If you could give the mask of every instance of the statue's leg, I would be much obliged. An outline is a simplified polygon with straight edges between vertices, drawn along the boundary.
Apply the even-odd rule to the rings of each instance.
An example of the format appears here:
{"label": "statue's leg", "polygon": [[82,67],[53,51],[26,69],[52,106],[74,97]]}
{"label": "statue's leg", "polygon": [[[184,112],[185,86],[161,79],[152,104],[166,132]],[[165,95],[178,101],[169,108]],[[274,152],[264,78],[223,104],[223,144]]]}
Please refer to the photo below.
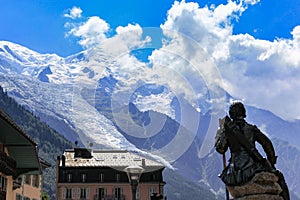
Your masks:
{"label": "statue's leg", "polygon": [[285,181],[285,179],[281,171],[277,170],[276,170],[275,174],[278,178],[278,183],[281,187],[283,191],[280,193],[280,197],[281,195],[284,199],[285,200],[290,200],[289,191],[288,187]]}

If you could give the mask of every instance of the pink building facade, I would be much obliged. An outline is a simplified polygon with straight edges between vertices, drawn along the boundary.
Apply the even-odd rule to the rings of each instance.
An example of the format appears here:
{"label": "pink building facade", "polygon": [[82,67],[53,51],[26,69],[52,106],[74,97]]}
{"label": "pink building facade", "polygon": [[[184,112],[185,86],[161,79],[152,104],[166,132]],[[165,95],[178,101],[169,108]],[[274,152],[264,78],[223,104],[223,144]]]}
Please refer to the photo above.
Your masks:
{"label": "pink building facade", "polygon": [[150,200],[154,193],[161,197],[159,199],[164,199],[164,186],[165,184],[162,173],[164,169],[163,165],[151,159],[126,151],[117,150],[103,151],[91,151],[81,148],[77,148],[70,150],[66,150],[64,154],[57,159],[57,168],[56,199],[61,200],[132,200],[132,187],[125,169],[129,166],[137,166],[143,169],[136,192],[136,200]]}

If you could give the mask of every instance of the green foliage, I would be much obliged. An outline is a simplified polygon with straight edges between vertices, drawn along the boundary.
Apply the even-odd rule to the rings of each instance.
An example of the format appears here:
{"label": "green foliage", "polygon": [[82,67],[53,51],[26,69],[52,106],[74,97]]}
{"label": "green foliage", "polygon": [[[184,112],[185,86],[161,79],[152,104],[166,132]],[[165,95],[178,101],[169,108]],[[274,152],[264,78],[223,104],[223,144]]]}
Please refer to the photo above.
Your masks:
{"label": "green foliage", "polygon": [[63,154],[64,150],[69,148],[73,148],[73,144],[53,129],[49,127],[46,123],[41,122],[38,117],[34,116],[32,112],[30,112],[23,107],[18,104],[14,99],[8,96],[0,85],[0,108],[6,112],[24,132],[28,134],[31,138],[34,141],[38,144],[39,152],[39,156],[44,160],[51,164],[51,166],[43,171],[43,186],[45,197],[49,194],[51,199],[55,199],[55,189],[56,179],[55,181],[56,173],[56,160],[57,156]]}
{"label": "green foliage", "polygon": [[50,200],[50,198],[47,194],[46,192],[42,192],[42,200]]}

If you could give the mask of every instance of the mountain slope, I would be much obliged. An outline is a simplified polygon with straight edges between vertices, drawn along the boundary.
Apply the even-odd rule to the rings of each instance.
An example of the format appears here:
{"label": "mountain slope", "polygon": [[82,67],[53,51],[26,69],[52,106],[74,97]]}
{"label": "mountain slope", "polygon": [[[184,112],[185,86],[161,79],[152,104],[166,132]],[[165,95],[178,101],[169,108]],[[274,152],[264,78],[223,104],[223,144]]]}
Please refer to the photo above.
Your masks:
{"label": "mountain slope", "polygon": [[[166,146],[177,137],[179,128],[185,134],[182,141],[171,148],[168,155],[158,155],[164,157],[172,156],[173,151],[180,156],[171,165],[176,169],[176,173],[189,182],[193,182],[196,186],[213,192],[215,197],[224,194],[224,187],[216,175],[221,172],[222,168],[219,155],[214,152],[213,146],[214,132],[209,132],[211,126],[216,128],[219,124],[212,120],[212,114],[209,110],[210,106],[205,88],[203,94],[199,94],[199,110],[197,110],[180,96],[172,96],[166,85],[144,83],[142,80],[135,79],[135,74],[127,73],[128,78],[137,82],[137,88],[131,89],[120,77],[121,69],[105,55],[99,51],[94,62],[90,63],[89,52],[82,52],[64,59],[53,55],[42,55],[15,44],[0,42],[0,84],[6,89],[8,94],[18,102],[71,141],[80,140],[83,145],[93,140],[95,148],[124,148],[134,150],[142,149],[147,151],[160,150]],[[247,120],[255,124],[276,141],[275,148],[279,155],[278,166],[286,176],[287,181],[295,195],[299,196],[300,186],[297,182],[298,178],[292,174],[298,174],[299,152],[299,138],[297,134],[300,129],[300,121],[290,122],[282,120],[270,112],[252,107],[247,107]],[[186,149],[182,147],[187,138],[193,138]],[[135,130],[144,131],[145,136],[135,135]],[[96,67],[102,70],[102,76],[97,75]],[[154,131],[149,125],[159,124]],[[181,111],[185,111],[186,115],[183,120]],[[196,122],[196,128],[189,127]],[[133,124],[126,125],[127,120]],[[201,148],[205,146],[205,154]],[[128,90],[132,92],[128,96]]]}
{"label": "mountain slope", "polygon": [[55,182],[56,172],[56,159],[57,155],[61,155],[66,148],[70,148],[74,145],[70,142],[53,129],[48,126],[47,124],[40,122],[40,120],[31,113],[15,102],[15,100],[7,96],[7,93],[3,91],[2,87],[0,85],[0,108],[6,112],[18,125],[38,144],[39,154],[40,157],[51,164],[51,167],[44,170],[43,175],[43,189],[46,193],[50,195],[51,199],[54,199],[55,191]]}

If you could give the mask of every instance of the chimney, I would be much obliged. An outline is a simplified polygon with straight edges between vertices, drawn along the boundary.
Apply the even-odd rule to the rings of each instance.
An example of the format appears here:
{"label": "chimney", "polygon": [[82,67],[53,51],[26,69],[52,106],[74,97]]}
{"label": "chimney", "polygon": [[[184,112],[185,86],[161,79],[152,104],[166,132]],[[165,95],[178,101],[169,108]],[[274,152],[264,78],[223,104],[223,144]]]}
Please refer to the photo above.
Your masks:
{"label": "chimney", "polygon": [[57,170],[60,164],[60,156],[57,156],[56,164]]}
{"label": "chimney", "polygon": [[61,159],[62,161],[62,167],[65,167],[65,156],[63,154]]}
{"label": "chimney", "polygon": [[146,166],[144,157],[142,160],[142,167],[145,167]]}

